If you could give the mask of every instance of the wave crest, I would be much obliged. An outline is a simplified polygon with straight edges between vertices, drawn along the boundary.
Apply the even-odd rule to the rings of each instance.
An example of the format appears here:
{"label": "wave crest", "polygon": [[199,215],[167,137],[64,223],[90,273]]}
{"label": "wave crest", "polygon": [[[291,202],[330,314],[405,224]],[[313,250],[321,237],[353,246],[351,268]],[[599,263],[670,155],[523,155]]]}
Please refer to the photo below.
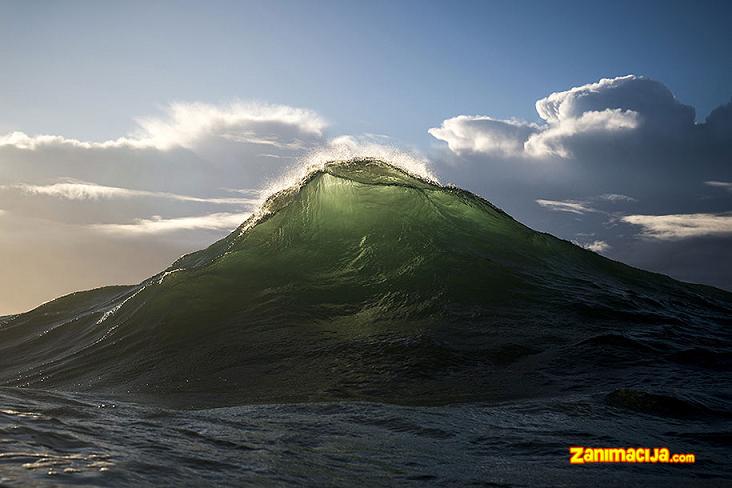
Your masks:
{"label": "wave crest", "polygon": [[270,181],[259,195],[263,202],[275,194],[294,188],[299,188],[313,173],[324,170],[326,166],[332,163],[361,160],[381,161],[398,168],[413,176],[434,184],[439,184],[439,180],[431,169],[429,160],[416,153],[405,151],[394,146],[378,142],[378,136],[365,137],[341,136],[331,140],[326,146],[315,149],[302,157],[282,175]]}

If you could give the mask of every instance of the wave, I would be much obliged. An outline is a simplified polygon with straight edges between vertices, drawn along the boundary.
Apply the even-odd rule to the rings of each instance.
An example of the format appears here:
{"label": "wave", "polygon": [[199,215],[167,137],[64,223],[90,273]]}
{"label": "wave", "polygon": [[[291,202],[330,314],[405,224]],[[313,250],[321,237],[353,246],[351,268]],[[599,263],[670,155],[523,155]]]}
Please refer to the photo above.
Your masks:
{"label": "wave", "polygon": [[[635,269],[522,225],[488,201],[458,188],[440,185],[419,162],[406,157],[392,165],[374,157],[325,162],[322,155],[313,158],[318,163],[290,175],[287,185],[279,182],[257,212],[230,235],[203,250],[182,257],[169,268],[134,287],[112,287],[73,294],[0,323],[0,382],[5,385],[108,392],[191,406],[346,399],[421,404],[500,400],[577,391],[626,388],[628,370],[651,386],[679,373],[679,387],[693,387],[702,371],[684,362],[684,350],[701,348],[726,358],[732,343],[727,322],[732,310],[731,294],[709,287],[681,283],[667,277]],[[666,360],[677,351],[682,361]]]}
{"label": "wave", "polygon": [[684,418],[689,417],[713,417],[732,418],[732,411],[718,411],[708,407],[700,402],[687,400],[671,395],[653,393],[632,389],[619,389],[613,391],[606,396],[606,403],[610,406],[656,416]]}

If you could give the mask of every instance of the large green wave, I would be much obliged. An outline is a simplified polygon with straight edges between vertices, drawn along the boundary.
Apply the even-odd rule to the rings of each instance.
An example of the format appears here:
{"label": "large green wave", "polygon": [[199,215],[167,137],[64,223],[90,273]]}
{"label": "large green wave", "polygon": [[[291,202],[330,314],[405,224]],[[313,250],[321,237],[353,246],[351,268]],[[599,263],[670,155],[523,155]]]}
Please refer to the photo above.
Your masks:
{"label": "large green wave", "polygon": [[354,398],[409,403],[439,403],[549,394],[580,387],[624,385],[622,373],[603,372],[603,368],[637,367],[640,357],[658,357],[658,371],[677,353],[704,345],[705,338],[717,334],[729,345],[730,294],[708,287],[680,283],[664,276],[631,268],[552,236],[529,229],[483,199],[465,191],[427,181],[379,160],[333,162],[307,176],[302,182],[271,197],[256,215],[227,237],[204,250],[181,258],[166,271],[135,287],[114,287],[71,295],[0,323],[0,380],[10,385],[130,393],[191,405]]}

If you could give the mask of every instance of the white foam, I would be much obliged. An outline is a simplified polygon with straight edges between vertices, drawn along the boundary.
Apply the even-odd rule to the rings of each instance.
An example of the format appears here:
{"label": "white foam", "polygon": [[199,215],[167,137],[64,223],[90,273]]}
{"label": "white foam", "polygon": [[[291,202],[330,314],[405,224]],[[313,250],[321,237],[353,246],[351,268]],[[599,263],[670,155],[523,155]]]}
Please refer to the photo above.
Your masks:
{"label": "white foam", "polygon": [[105,312],[102,316],[96,323],[97,326],[102,323],[111,316],[115,313],[126,303],[133,298],[147,287],[147,284],[138,290],[133,294],[121,302]]}
{"label": "white foam", "polygon": [[358,139],[351,136],[341,136],[330,141],[328,145],[312,151],[301,158],[287,171],[280,177],[272,181],[261,193],[262,201],[271,196],[281,191],[298,186],[311,174],[316,171],[324,170],[328,163],[361,159],[376,159],[392,165],[401,169],[410,174],[438,184],[438,180],[429,167],[429,161],[416,154],[407,152],[392,146],[374,142],[368,139]]}

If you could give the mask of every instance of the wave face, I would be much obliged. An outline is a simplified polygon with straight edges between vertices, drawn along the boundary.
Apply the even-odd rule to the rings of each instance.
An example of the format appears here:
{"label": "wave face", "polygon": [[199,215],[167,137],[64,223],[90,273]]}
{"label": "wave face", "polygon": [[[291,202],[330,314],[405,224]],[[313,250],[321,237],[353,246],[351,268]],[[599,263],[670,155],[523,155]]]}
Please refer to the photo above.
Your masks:
{"label": "wave face", "polygon": [[[677,401],[696,405],[708,415],[726,415],[732,355],[732,295],[710,287],[686,284],[620,264],[547,234],[534,232],[485,200],[463,190],[438,185],[378,160],[333,162],[309,174],[299,185],[273,195],[258,213],[229,236],[202,251],[182,257],[167,270],[137,286],[104,288],[65,296],[28,313],[0,319],[0,381],[3,385],[127,394],[188,406],[338,400],[369,400],[403,404],[433,404],[514,399],[571,393],[653,390],[654,394],[685,392]],[[645,406],[642,392],[634,396],[621,393],[609,397],[614,406],[626,402],[637,411]],[[709,389],[710,375],[722,380]]]}

